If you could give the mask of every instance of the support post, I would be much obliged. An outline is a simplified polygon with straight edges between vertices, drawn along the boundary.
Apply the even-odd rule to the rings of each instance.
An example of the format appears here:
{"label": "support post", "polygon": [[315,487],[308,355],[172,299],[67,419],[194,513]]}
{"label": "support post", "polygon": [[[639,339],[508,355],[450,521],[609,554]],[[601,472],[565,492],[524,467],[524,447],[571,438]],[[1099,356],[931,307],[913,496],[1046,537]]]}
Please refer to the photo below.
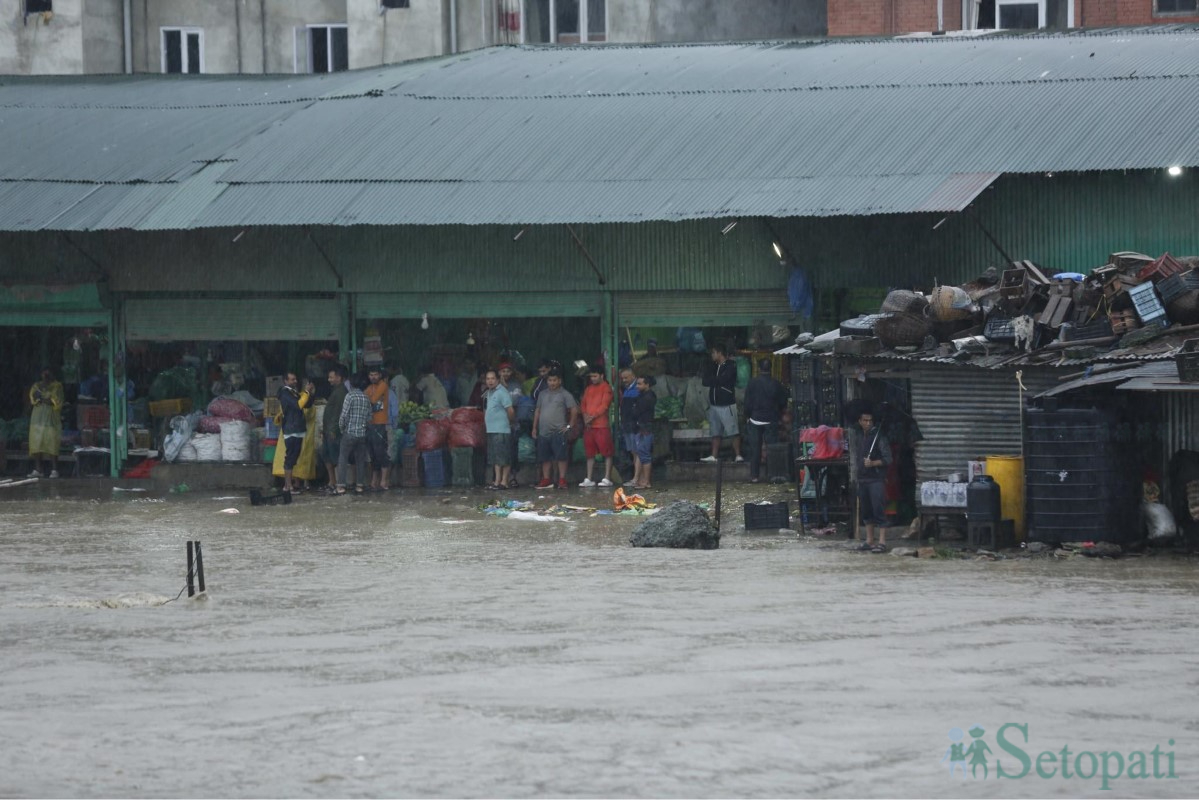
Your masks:
{"label": "support post", "polygon": [[195,593],[194,573],[195,554],[194,549],[195,543],[189,540],[187,543],[187,573],[186,580],[188,597],[194,597]]}
{"label": "support post", "polygon": [[195,549],[196,577],[198,585],[198,592],[202,594],[206,592],[205,584],[204,571],[201,544],[201,541],[195,541]]}
{"label": "support post", "polygon": [[722,499],[723,469],[723,459],[719,459],[717,463],[716,488],[715,509],[715,527],[718,533],[721,527]]}

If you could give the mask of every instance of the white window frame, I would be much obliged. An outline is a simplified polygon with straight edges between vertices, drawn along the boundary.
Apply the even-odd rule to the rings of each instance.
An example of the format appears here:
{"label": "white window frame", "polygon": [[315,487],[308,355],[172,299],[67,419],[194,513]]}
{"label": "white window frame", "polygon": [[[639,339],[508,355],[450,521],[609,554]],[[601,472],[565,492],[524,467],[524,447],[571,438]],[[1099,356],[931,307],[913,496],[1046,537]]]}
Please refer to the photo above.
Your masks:
{"label": "white window frame", "polygon": [[[327,45],[326,66],[328,74],[332,72],[333,55],[332,36],[328,33],[333,29],[342,29],[347,31],[347,65],[349,61],[348,23],[317,23],[304,26],[305,35],[306,63],[307,73],[314,73],[314,67],[312,39],[312,31],[316,29],[326,29]],[[296,72],[298,72],[298,55],[295,59]]]}
{"label": "white window frame", "polygon": [[[579,0],[579,43],[591,43],[590,33],[588,29],[588,0]],[[549,38],[551,44],[557,44],[559,32],[557,28],[557,11],[556,7],[559,0],[548,0],[550,24]],[[529,44],[526,25],[527,5],[534,0],[521,0],[520,7],[520,44]],[[603,43],[608,41],[608,32],[610,28],[611,0],[605,0],[605,26]]]}
{"label": "white window frame", "polygon": [[1008,5],[1036,5],[1038,10],[1038,29],[1043,29],[1046,27],[1047,5],[1046,0],[995,0],[995,29],[1000,29],[1001,7]]}
{"label": "white window frame", "polygon": [[1153,17],[1160,17],[1168,19],[1172,17],[1183,16],[1195,16],[1199,11],[1199,3],[1196,10],[1185,9],[1177,11],[1163,11],[1159,10],[1158,4],[1157,0],[1153,0]]}
{"label": "white window frame", "polygon": [[160,28],[161,73],[167,74],[167,50],[166,37],[168,32],[180,32],[182,74],[195,74],[188,71],[188,58],[187,37],[191,34],[198,34],[199,44],[199,74],[205,74],[205,52],[204,29],[196,27],[172,26],[165,26]]}

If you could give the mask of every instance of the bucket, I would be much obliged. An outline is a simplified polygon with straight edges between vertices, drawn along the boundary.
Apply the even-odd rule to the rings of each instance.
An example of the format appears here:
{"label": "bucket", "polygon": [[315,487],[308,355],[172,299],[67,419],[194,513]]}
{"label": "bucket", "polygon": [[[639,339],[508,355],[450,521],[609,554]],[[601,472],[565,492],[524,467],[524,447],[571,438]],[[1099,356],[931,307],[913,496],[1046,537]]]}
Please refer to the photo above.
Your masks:
{"label": "bucket", "polygon": [[1001,509],[1001,518],[1014,520],[1014,527],[1017,541],[1025,541],[1025,507],[1024,461],[1022,456],[988,455],[986,459],[986,474],[992,477],[1000,487]]}

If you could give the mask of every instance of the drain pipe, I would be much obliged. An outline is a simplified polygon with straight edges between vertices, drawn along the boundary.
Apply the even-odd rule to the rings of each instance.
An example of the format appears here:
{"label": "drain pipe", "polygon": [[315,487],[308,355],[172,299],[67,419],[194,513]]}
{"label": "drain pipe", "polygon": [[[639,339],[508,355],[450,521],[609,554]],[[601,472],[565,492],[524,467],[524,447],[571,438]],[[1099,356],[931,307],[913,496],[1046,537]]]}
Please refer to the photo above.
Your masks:
{"label": "drain pipe", "polygon": [[457,0],[450,0],[449,6],[450,20],[450,50],[451,54],[458,54],[458,48],[457,13]]}
{"label": "drain pipe", "polygon": [[123,0],[123,42],[124,70],[125,74],[132,74],[133,70],[132,61],[132,23],[131,19],[132,13],[132,0]]}

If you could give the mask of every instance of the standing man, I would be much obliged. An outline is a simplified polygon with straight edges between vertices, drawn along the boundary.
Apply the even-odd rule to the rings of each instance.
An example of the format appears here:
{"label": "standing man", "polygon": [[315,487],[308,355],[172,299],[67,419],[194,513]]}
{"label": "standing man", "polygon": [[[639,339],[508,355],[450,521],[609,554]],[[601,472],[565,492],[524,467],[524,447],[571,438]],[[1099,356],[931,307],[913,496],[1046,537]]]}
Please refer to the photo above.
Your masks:
{"label": "standing man", "polygon": [[367,426],[371,415],[370,402],[362,390],[351,384],[347,390],[339,420],[338,427],[341,433],[341,441],[339,449],[337,495],[346,494],[348,464],[351,453],[354,459],[357,485],[355,495],[365,494],[365,477],[367,473],[367,451],[366,440]]}
{"label": "standing man", "polygon": [[298,391],[298,378],[295,372],[287,372],[284,385],[280,387],[278,394],[283,416],[282,427],[282,435],[285,451],[283,467],[284,471],[284,492],[289,493],[293,492],[293,470],[300,457],[307,431],[307,422],[303,411],[311,405],[314,394],[314,387],[311,381],[306,379],[303,394]]}
{"label": "standing man", "polygon": [[[875,425],[873,413],[866,411],[859,415],[858,422],[861,434],[853,439],[850,456],[856,466],[857,478],[856,494],[859,506],[859,520],[866,528],[866,541],[857,549],[879,553],[886,552],[885,534],[888,523],[885,512],[885,481],[887,469],[892,461],[890,444]],[[878,534],[878,544],[874,543],[876,527]]]}
{"label": "standing man", "polygon": [[548,384],[548,377],[551,371],[557,370],[561,376],[561,367],[559,363],[547,358],[543,358],[538,367],[538,376],[535,380],[529,393],[533,400],[537,401],[542,391],[544,391]]}
{"label": "standing man", "polygon": [[541,463],[541,480],[536,487],[540,489],[551,488],[555,485],[551,477],[551,469],[556,463],[558,476],[557,488],[563,490],[568,488],[565,477],[568,465],[569,453],[567,440],[569,431],[579,417],[578,403],[571,394],[562,388],[562,375],[559,369],[551,369],[546,376],[545,388],[539,394],[533,422],[532,436],[536,441],[538,459]]}
{"label": "standing man", "polygon": [[510,392],[501,384],[499,374],[494,370],[487,370],[484,377],[487,388],[485,395],[485,426],[487,438],[487,458],[494,471],[492,482],[486,487],[490,490],[498,490],[507,488],[511,477],[512,453],[511,442],[512,426],[515,421],[515,410]]}
{"label": "standing man", "polygon": [[432,409],[449,409],[448,395],[444,385],[435,374],[431,365],[425,365],[420,370],[421,378],[414,387],[421,392],[422,402]]}
{"label": "standing man", "polygon": [[[32,409],[29,428],[28,443],[33,468],[28,477],[39,478],[45,475],[50,478],[59,478],[56,463],[61,445],[62,429],[61,411],[64,404],[64,393],[62,384],[55,379],[50,369],[43,369],[39,380],[30,389],[28,395]],[[45,472],[38,470],[45,461]]]}
{"label": "standing man", "polygon": [[337,483],[337,469],[340,452],[341,432],[339,426],[340,417],[347,391],[345,383],[348,371],[345,366],[338,364],[328,372],[328,382],[332,388],[323,413],[322,442],[321,454],[328,476],[327,492],[335,494]]}
{"label": "standing man", "polygon": [[640,394],[635,374],[631,368],[625,367],[620,370],[620,381],[623,388],[619,407],[620,417],[620,429],[622,446],[629,455],[632,461],[634,470],[634,477],[623,484],[631,487],[636,484],[640,475],[640,460],[637,454],[636,441],[637,426],[636,421],[636,401]]}
{"label": "standing man", "polygon": [[519,438],[531,425],[533,404],[530,398],[525,398],[521,382],[517,377],[510,362],[504,361],[500,363],[498,373],[500,385],[508,391],[515,411],[516,417],[511,427],[510,441],[511,451],[508,483],[507,488],[518,488],[519,484],[512,473],[519,468]]}
{"label": "standing man", "polygon": [[742,462],[740,440],[735,402],[736,366],[732,360],[728,358],[725,346],[715,343],[710,349],[711,362],[702,380],[703,385],[709,389],[709,403],[708,418],[711,438],[711,454],[701,460],[707,462],[717,462],[723,436],[731,437],[736,462]]}
{"label": "standing man", "polygon": [[390,463],[388,449],[388,431],[390,401],[388,383],[383,377],[381,367],[371,367],[368,373],[368,384],[364,392],[370,404],[371,415],[366,434],[367,446],[370,454],[371,468],[371,491],[387,491]]}
{"label": "standing man", "polygon": [[784,386],[771,376],[771,359],[763,358],[758,361],[759,374],[748,382],[745,394],[747,425],[746,435],[749,453],[750,483],[759,483],[763,444],[772,444],[778,441],[778,425],[787,402],[788,394]]}
{"label": "standing man", "polygon": [[[585,488],[598,486],[605,488],[613,486],[611,478],[615,452],[609,418],[609,414],[614,398],[612,387],[603,378],[602,368],[592,365],[588,372],[588,384],[584,390],[581,402],[581,409],[584,426],[583,440],[586,459],[586,476],[579,486]],[[604,474],[598,485],[593,479],[593,472],[597,455],[604,459]]]}
{"label": "standing man", "polygon": [[652,488],[653,441],[653,422],[656,404],[656,395],[652,390],[655,380],[652,376],[638,376],[635,382],[639,393],[633,404],[633,413],[636,429],[634,440],[638,466],[633,485],[635,489],[642,490]]}

